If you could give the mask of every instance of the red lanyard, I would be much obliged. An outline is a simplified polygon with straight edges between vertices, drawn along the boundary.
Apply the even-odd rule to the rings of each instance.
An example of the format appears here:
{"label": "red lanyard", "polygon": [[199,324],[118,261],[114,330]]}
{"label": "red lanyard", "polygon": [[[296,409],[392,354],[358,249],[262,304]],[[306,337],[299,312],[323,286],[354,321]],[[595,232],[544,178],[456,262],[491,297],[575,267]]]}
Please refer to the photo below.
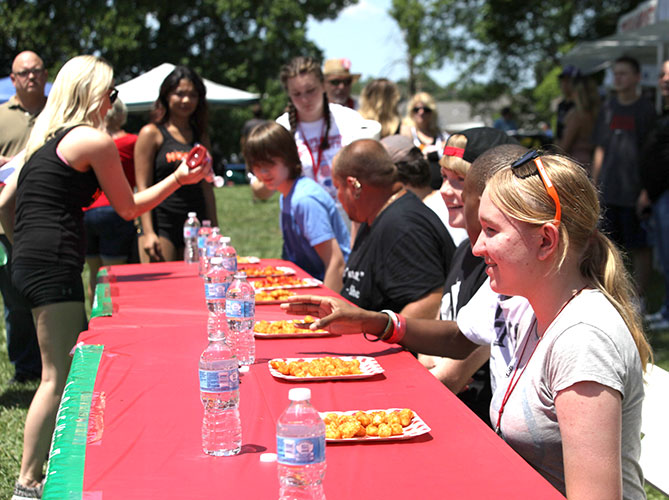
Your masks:
{"label": "red lanyard", "polygon": [[323,121],[318,147],[318,153],[317,162],[314,161],[314,157],[310,147],[309,142],[300,125],[298,125],[299,130],[304,139],[304,142],[310,155],[313,167],[314,175],[314,180],[318,181],[318,173],[320,166],[323,152],[322,147],[323,138],[325,126],[325,118]]}
{"label": "red lanyard", "polygon": [[[525,365],[516,379],[516,374],[518,370],[518,366],[522,361],[524,353],[530,339],[532,328],[536,326],[537,321],[535,317],[527,335],[527,339],[524,345],[519,358],[517,359],[515,368],[499,409],[495,430],[497,434],[501,434],[500,425],[505,406],[511,394],[522,376],[539,344],[539,343],[545,336],[548,330],[539,338],[532,351]],[[569,297],[571,298],[562,306],[549,326],[551,326],[559,315],[571,301],[585,289],[585,286]]]}

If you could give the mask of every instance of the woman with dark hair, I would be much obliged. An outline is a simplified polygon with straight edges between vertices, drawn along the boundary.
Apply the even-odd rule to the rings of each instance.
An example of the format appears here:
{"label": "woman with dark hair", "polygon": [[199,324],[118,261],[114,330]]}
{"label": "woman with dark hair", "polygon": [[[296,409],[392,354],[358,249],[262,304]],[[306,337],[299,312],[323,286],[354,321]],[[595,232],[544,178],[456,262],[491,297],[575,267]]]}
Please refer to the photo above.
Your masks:
{"label": "woman with dark hair", "polygon": [[[197,142],[210,149],[209,137],[206,129],[208,116],[204,83],[195,71],[185,66],[177,66],[162,82],[158,98],[155,102],[151,116],[151,122],[141,129],[135,148],[135,165],[137,189],[141,191],[167,177],[188,153]],[[211,185],[204,180],[197,184],[182,187],[153,210],[141,215],[142,235],[139,239],[139,253],[141,262],[172,261],[180,259],[183,253],[183,225],[189,212],[196,212],[199,219],[210,219],[213,225],[217,225],[215,197]]]}

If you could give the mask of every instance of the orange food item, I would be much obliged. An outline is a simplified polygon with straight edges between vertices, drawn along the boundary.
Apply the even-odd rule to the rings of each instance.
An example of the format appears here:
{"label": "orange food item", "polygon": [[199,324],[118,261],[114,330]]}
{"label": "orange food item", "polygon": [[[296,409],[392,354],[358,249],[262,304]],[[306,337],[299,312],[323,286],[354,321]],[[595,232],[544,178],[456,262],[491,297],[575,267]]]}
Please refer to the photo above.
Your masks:
{"label": "orange food item", "polygon": [[289,274],[286,270],[280,269],[274,266],[267,266],[263,267],[247,267],[240,269],[246,273],[247,277],[260,277],[281,276]]}
{"label": "orange food item", "polygon": [[304,322],[309,323],[314,321],[313,317],[308,316],[301,320],[286,320],[272,321],[260,320],[255,323],[254,328],[254,332],[264,334],[280,334],[303,333],[327,333],[327,330],[311,330],[307,327],[300,328],[294,324]]}
{"label": "orange food item", "polygon": [[319,377],[330,376],[332,377],[361,374],[360,365],[360,360],[344,360],[340,358],[326,357],[305,361],[305,360],[285,362],[278,360],[274,360],[270,363],[273,368],[284,375],[300,377]]}
{"label": "orange food item", "polygon": [[278,287],[290,285],[294,286],[297,285],[305,285],[309,283],[306,280],[292,276],[287,276],[283,276],[269,277],[252,281],[254,288],[261,288]]}
{"label": "orange food item", "polygon": [[413,412],[409,409],[402,409],[389,412],[383,411],[376,411],[370,412],[358,411],[353,415],[332,413],[328,413],[323,420],[326,424],[326,439],[346,439],[364,437],[376,437],[387,438],[393,436],[399,436],[404,434],[404,428],[410,425],[413,418]]}
{"label": "orange food item", "polygon": [[278,301],[283,300],[289,297],[296,295],[296,293],[288,290],[282,289],[275,289],[277,290],[262,291],[258,291],[255,295],[256,303],[266,302],[273,301]]}

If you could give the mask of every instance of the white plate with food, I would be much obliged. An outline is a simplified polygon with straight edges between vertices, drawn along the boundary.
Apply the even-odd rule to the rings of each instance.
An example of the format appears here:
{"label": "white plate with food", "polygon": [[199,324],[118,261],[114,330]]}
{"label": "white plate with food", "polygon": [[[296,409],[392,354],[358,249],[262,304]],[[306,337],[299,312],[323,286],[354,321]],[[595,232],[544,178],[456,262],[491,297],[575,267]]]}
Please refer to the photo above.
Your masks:
{"label": "white plate with food", "polygon": [[294,381],[352,380],[368,378],[385,372],[375,358],[366,356],[326,356],[313,358],[274,358],[268,364],[270,372],[274,377]]}
{"label": "white plate with food", "polygon": [[407,408],[393,408],[380,410],[363,410],[318,412],[326,424],[326,441],[330,443],[367,442],[406,440],[425,434],[431,431],[430,427],[426,424],[418,414]]}
{"label": "white plate with food", "polygon": [[255,297],[256,305],[260,305],[279,304],[286,302],[286,298],[296,295],[298,293],[281,288],[273,290],[266,291],[256,290]]}
{"label": "white plate with food", "polygon": [[244,272],[245,272],[248,278],[261,278],[285,276],[290,276],[295,274],[295,270],[289,267],[283,266],[265,266],[263,267],[243,267],[238,270]]}
{"label": "white plate with food", "polygon": [[266,291],[278,289],[288,289],[311,288],[318,287],[323,284],[321,281],[314,278],[297,278],[293,276],[280,276],[278,277],[262,278],[251,281],[256,290]]}
{"label": "white plate with food", "polygon": [[254,325],[254,334],[256,338],[290,338],[313,337],[320,337],[338,335],[325,330],[311,330],[306,326],[300,326],[310,322],[308,319],[294,319],[292,320],[279,320],[275,321],[257,320]]}

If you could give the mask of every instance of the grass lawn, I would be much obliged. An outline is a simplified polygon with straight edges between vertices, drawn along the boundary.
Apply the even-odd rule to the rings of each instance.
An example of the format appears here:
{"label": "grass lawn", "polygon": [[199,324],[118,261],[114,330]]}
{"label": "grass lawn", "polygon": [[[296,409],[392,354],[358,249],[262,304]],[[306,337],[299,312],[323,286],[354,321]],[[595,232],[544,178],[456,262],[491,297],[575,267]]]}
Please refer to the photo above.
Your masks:
{"label": "grass lawn", "polygon": [[[249,186],[232,186],[216,190],[219,224],[224,235],[230,235],[232,243],[239,255],[253,255],[263,258],[280,258],[282,241],[278,223],[278,195],[266,202],[252,202]],[[0,499],[10,499],[19,469],[22,446],[23,422],[37,383],[18,384],[10,386],[6,384],[13,375],[13,369],[8,360],[4,335],[4,324],[1,324],[3,335],[0,335]],[[669,331],[663,331],[652,335],[650,339],[655,351],[655,362],[669,371]],[[658,307],[662,294],[660,277],[655,276],[653,293],[649,299],[651,310]],[[654,500],[668,498],[647,486],[648,498]]]}

